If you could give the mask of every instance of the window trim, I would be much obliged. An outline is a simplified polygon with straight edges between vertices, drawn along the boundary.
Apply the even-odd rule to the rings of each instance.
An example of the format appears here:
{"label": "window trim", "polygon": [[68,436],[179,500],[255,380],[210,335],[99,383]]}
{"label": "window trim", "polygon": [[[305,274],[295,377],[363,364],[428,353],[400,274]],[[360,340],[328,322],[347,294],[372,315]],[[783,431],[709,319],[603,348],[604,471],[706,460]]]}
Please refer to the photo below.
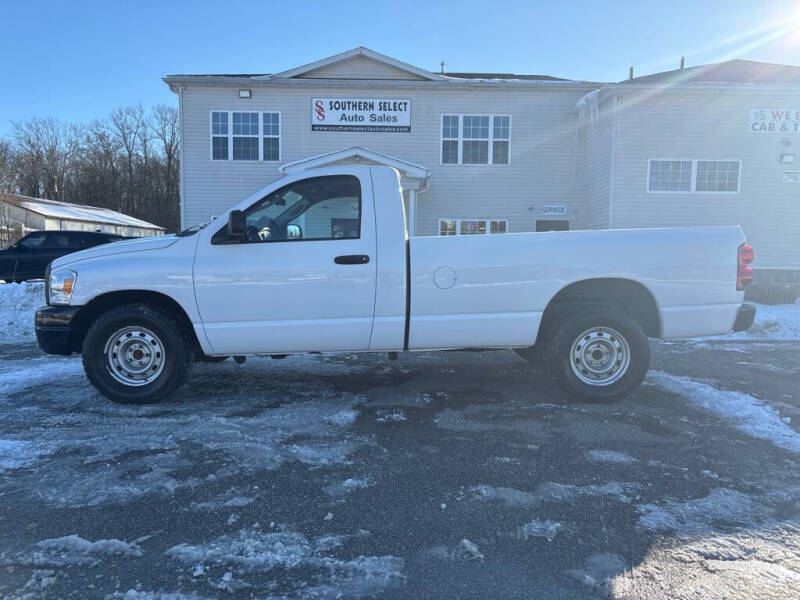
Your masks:
{"label": "window trim", "polygon": [[[649,194],[697,194],[732,195],[741,193],[742,163],[742,159],[726,158],[700,158],[696,159],[684,158],[651,158],[647,160],[647,169],[645,183],[645,191]],[[690,190],[687,191],[679,190],[672,191],[668,190],[650,190],[650,182],[651,166],[653,161],[691,162],[691,171]],[[697,190],[696,186],[697,182],[698,161],[708,162],[734,162],[738,163],[738,170],[737,187],[736,191]]]}
{"label": "window trim", "polygon": [[[209,109],[209,161],[215,162],[254,163],[258,162],[271,163],[279,163],[283,155],[282,142],[282,134],[283,118],[282,111],[266,109]],[[233,160],[233,112],[252,113],[258,114],[258,160]],[[214,137],[227,137],[228,159],[214,159],[213,154],[213,143]],[[264,135],[263,115],[267,113],[278,114],[278,135]],[[264,139],[276,137],[278,141],[278,160],[264,160]],[[213,113],[225,113],[227,117],[227,136],[213,134]],[[257,137],[253,135],[236,136],[237,137]]]}
{"label": "window trim", "polygon": [[[459,166],[478,167],[495,166],[506,167],[511,166],[512,114],[500,113],[496,114],[486,113],[450,113],[440,113],[439,131],[440,137],[439,146],[440,166]],[[463,120],[464,116],[475,117],[489,117],[488,146],[488,163],[463,163]],[[494,163],[494,141],[504,141],[508,143],[508,161],[504,163]],[[494,117],[507,117],[509,121],[507,138],[500,138],[494,139]],[[443,161],[444,156],[443,141],[457,141],[458,142],[457,155],[457,162],[453,163]],[[444,117],[457,117],[458,138],[444,138]],[[465,138],[469,140],[483,140],[483,138]]]}
{"label": "window trim", "polygon": [[[438,237],[453,237],[451,236],[446,236],[441,234],[442,223],[446,221],[456,221],[456,232],[455,236],[468,235],[500,235],[510,233],[509,226],[509,219],[505,218],[440,218],[438,221]],[[461,234],[461,221],[482,221],[486,223],[486,232],[483,234]],[[505,232],[499,233],[490,233],[491,222],[505,222]]]}

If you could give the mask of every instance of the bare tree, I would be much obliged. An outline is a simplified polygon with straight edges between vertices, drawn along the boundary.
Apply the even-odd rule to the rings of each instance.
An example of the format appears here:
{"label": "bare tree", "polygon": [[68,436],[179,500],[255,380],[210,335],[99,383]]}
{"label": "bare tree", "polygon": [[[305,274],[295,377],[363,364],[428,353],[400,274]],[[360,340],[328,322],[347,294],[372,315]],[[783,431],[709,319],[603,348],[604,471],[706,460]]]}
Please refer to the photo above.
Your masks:
{"label": "bare tree", "polygon": [[179,226],[179,126],[177,110],[161,104],[146,114],[141,106],[120,107],[107,118],[94,120],[85,125],[74,125],[48,118],[35,118],[28,121],[13,123],[11,140],[0,140],[0,191],[110,208],[163,226],[174,232]]}
{"label": "bare tree", "polygon": [[126,166],[125,172],[126,176],[126,196],[123,201],[126,211],[137,214],[137,204],[135,184],[135,169],[144,130],[146,126],[142,106],[138,105],[119,108],[114,111],[111,116],[112,129],[124,152],[123,158]]}
{"label": "bare tree", "polygon": [[65,188],[68,172],[79,149],[81,133],[80,127],[62,122],[52,118],[34,118],[29,121],[13,123],[13,134],[31,190],[34,191],[34,179],[38,185],[37,195],[60,200],[68,200]]}

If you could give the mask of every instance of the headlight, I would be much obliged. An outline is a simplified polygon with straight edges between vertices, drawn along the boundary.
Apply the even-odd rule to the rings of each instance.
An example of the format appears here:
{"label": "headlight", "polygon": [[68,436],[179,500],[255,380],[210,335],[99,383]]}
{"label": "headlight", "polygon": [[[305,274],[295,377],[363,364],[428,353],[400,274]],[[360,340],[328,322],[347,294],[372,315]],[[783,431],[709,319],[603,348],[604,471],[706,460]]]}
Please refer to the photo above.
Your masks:
{"label": "headlight", "polygon": [[70,270],[60,270],[50,274],[49,279],[49,304],[54,305],[69,305],[76,281],[77,277],[77,272]]}

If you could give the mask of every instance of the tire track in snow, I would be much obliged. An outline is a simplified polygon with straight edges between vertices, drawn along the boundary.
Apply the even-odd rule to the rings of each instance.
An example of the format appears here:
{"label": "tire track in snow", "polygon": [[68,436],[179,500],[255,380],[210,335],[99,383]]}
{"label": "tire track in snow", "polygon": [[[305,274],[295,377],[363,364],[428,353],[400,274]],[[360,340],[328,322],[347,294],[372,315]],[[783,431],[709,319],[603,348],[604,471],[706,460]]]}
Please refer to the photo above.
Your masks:
{"label": "tire track in snow", "polygon": [[800,434],[783,421],[777,410],[754,397],[742,392],[719,389],[711,385],[685,377],[673,375],[662,371],[651,371],[647,379],[648,383],[657,385],[671,392],[687,398],[692,405],[705,411],[722,417],[729,422],[737,429],[753,437],[772,442],[774,445],[800,455]]}

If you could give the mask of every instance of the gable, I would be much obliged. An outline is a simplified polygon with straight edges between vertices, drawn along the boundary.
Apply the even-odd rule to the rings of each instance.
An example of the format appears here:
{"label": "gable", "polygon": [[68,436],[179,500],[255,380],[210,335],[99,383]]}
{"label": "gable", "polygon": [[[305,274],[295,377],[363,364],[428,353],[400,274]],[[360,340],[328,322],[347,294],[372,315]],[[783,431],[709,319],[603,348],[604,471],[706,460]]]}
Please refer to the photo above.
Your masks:
{"label": "gable", "polygon": [[350,59],[339,61],[295,76],[299,78],[324,79],[342,79],[425,80],[422,76],[364,56],[356,56]]}

